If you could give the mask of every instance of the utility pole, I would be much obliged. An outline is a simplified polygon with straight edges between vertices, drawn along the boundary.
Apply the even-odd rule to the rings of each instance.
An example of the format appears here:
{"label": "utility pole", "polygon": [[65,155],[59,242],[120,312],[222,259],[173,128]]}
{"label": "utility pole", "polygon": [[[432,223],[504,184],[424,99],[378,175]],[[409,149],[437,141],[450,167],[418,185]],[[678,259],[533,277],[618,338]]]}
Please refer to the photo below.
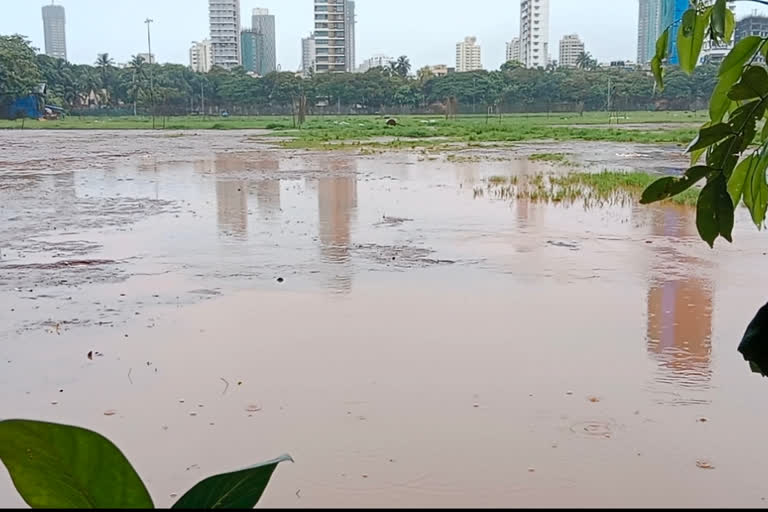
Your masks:
{"label": "utility pole", "polygon": [[204,119],[205,117],[205,104],[204,87],[204,83],[201,79],[200,86],[201,84],[201,113],[203,117]]}
{"label": "utility pole", "polygon": [[145,21],[147,28],[148,43],[149,59],[150,94],[152,107],[152,113],[153,129],[155,129],[155,101],[154,94],[153,71],[153,58],[151,46],[151,32],[150,27],[154,20],[147,18]]}

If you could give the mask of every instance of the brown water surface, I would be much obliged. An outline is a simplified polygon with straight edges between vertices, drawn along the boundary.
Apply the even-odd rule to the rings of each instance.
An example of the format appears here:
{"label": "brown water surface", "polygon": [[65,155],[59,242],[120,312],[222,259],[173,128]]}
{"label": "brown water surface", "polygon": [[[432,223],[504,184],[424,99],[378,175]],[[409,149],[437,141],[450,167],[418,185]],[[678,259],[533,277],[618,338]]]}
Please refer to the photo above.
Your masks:
{"label": "brown water surface", "polygon": [[[764,303],[764,241],[740,210],[735,244],[710,249],[697,237],[693,210],[677,207],[551,205],[476,197],[472,190],[491,176],[562,172],[524,158],[536,149],[566,152],[593,168],[679,169],[686,164],[678,148],[588,143],[525,145],[486,153],[510,158],[459,162],[404,153],[365,155],[277,150],[247,132],[187,134],[178,138],[145,132],[5,132],[0,137],[0,415],[78,424],[108,435],[130,456],[160,507],[204,477],[289,453],[297,462],[280,466],[262,503],[268,506],[756,506],[768,495],[766,455],[760,441],[768,425],[766,384],[752,373],[735,349],[753,313]],[[21,505],[8,478],[0,477],[0,504]]]}

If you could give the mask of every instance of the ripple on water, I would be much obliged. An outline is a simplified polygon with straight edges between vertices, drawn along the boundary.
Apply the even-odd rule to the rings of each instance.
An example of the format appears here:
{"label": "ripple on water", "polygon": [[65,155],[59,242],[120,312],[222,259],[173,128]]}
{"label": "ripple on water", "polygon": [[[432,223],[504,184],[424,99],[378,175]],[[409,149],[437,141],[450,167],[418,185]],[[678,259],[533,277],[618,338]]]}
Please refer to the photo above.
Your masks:
{"label": "ripple on water", "polygon": [[575,423],[570,426],[570,431],[578,436],[591,439],[612,439],[619,429],[618,423],[611,419],[595,419]]}

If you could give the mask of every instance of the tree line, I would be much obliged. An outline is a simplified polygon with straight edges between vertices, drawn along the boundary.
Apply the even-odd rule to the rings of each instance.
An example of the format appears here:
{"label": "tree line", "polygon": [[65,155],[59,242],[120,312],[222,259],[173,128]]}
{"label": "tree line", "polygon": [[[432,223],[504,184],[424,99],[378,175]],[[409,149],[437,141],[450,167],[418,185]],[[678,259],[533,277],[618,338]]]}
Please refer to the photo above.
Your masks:
{"label": "tree line", "polygon": [[364,73],[319,74],[302,77],[290,72],[276,72],[263,77],[251,77],[241,67],[229,71],[217,68],[206,74],[194,72],[186,66],[175,64],[150,64],[137,55],[125,67],[118,67],[108,53],[99,54],[93,65],[78,65],[37,53],[22,36],[0,36],[0,97],[8,98],[28,94],[40,81],[48,85],[48,103],[60,106],[75,114],[146,114],[153,110],[161,115],[180,115],[192,113],[216,114],[226,110],[231,114],[285,114],[295,110],[300,98],[305,98],[310,113],[374,113],[443,112],[450,99],[457,102],[461,113],[623,110],[694,109],[707,104],[716,83],[717,67],[709,65],[700,66],[691,77],[675,68],[668,69],[664,91],[656,89],[652,74],[642,70],[597,67],[591,59],[583,59],[581,69],[527,69],[518,63],[508,61],[497,71],[478,71],[434,76],[428,67],[412,73],[408,57],[401,57],[389,67],[374,68]]}

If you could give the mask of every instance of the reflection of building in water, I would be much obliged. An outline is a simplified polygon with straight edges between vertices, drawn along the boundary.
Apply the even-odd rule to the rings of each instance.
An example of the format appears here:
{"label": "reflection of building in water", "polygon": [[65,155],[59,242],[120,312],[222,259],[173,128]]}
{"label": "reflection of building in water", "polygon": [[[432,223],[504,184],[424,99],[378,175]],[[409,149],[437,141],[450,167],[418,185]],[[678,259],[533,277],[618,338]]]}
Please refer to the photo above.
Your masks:
{"label": "reflection of building in water", "polygon": [[280,169],[280,161],[275,158],[267,158],[249,162],[250,166],[257,171],[256,182],[252,184],[257,200],[258,215],[262,219],[268,219],[280,213],[281,207],[281,182],[276,176]]}
{"label": "reflection of building in water", "polygon": [[217,175],[216,186],[217,208],[217,215],[219,230],[221,234],[233,235],[243,238],[247,236],[248,224],[248,182],[238,178],[243,169],[242,164],[236,160],[228,159],[224,156],[217,156],[214,162],[214,168]]}
{"label": "reflection of building in water", "polygon": [[[351,289],[352,277],[350,250],[352,225],[355,217],[357,205],[357,176],[334,176],[318,179],[318,188],[319,235],[321,246],[321,256],[324,262],[332,263],[338,265],[334,282],[332,286],[338,291],[347,291]],[[353,171],[354,162],[333,160],[330,164],[330,171]]]}
{"label": "reflection of building in water", "polygon": [[[651,286],[648,295],[648,350],[661,366],[669,372],[666,376],[676,384],[694,386],[708,383],[711,376],[712,329],[713,292],[711,282],[697,275],[701,270],[701,262],[674,249],[653,244],[652,248],[655,257],[650,276]],[[698,237],[695,225],[695,210],[668,205],[652,211],[652,234],[677,239],[684,237]]]}

